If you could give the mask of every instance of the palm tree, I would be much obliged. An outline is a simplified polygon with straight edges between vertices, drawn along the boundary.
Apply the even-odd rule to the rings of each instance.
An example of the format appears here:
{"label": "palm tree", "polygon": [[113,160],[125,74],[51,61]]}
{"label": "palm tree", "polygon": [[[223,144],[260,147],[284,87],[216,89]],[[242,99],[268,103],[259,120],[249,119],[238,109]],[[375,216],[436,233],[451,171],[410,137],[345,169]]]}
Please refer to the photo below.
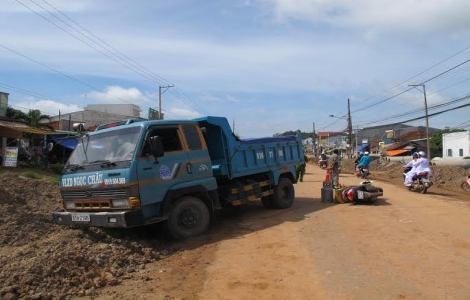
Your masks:
{"label": "palm tree", "polygon": [[41,114],[40,110],[34,110],[30,109],[28,113],[25,116],[25,120],[27,125],[31,127],[38,128],[40,127],[41,123],[40,121],[45,120],[49,120],[50,122],[50,117],[47,115],[45,115]]}

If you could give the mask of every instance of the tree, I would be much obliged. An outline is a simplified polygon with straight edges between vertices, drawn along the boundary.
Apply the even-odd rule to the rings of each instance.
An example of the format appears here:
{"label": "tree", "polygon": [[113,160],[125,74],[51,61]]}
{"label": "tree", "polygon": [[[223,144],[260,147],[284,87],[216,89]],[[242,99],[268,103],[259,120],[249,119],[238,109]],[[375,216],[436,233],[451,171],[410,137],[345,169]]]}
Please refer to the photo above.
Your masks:
{"label": "tree", "polygon": [[26,114],[20,110],[15,109],[10,106],[8,106],[7,109],[6,117],[11,119],[18,120],[25,120],[26,118]]}
{"label": "tree", "polygon": [[47,115],[45,115],[41,114],[40,110],[34,110],[30,109],[28,113],[26,115],[24,121],[25,119],[26,123],[28,126],[37,128],[40,127],[42,119],[43,120],[49,120],[50,122],[50,117]]}
{"label": "tree", "polygon": [[[274,137],[287,136],[296,135],[297,131],[287,131],[283,133],[277,133],[272,136]],[[310,132],[301,132],[302,138],[302,139],[306,139],[312,137],[312,133]]]}
{"label": "tree", "polygon": [[449,127],[445,127],[445,128],[434,134],[430,139],[430,144],[431,152],[432,156],[441,156],[443,152],[442,139],[443,134],[455,132],[459,132],[466,131],[463,129],[452,129]]}

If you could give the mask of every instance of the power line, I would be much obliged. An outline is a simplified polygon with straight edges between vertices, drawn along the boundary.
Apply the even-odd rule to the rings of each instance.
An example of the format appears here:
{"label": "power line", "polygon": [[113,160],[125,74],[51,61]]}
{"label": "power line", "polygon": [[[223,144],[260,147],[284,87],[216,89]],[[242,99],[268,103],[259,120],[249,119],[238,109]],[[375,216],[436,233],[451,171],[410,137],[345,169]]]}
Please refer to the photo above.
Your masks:
{"label": "power line", "polygon": [[[5,84],[0,82],[0,86],[4,86],[7,90],[12,90],[19,93],[36,97],[41,98],[45,100],[50,100],[68,105],[70,104],[75,105],[80,108],[80,106],[75,104],[75,103],[63,101],[57,99],[49,96],[47,96],[34,92],[20,88]],[[109,113],[115,116],[119,116],[127,118],[132,118],[135,116],[123,115],[124,114]],[[99,112],[104,112],[100,110],[95,110],[90,108],[88,108],[85,110]],[[58,114],[47,112],[52,116],[56,116]],[[31,109],[24,107],[20,107],[26,109]],[[83,106],[83,109],[85,109],[85,106]],[[67,113],[65,114],[69,114],[71,113]],[[73,113],[75,112],[70,112]]]}
{"label": "power line", "polygon": [[0,44],[0,48],[1,47],[14,53],[24,58],[44,67],[65,77],[91,88],[96,91],[106,94],[107,94],[119,100],[129,104],[133,104],[122,99],[107,92],[101,90],[85,82],[75,78],[67,74],[48,66],[29,57],[21,53],[3,45],[4,44]]}
{"label": "power line", "polygon": [[[48,18],[39,13],[27,5],[18,0],[14,0],[39,16],[86,45],[131,71],[132,71],[151,81],[161,84],[163,80],[166,84],[168,81],[160,76],[150,71],[105,42],[101,39],[60,11],[55,7],[46,1],[42,0],[44,2],[62,15],[98,40],[100,44],[75,28],[33,0],[30,1],[70,28],[102,49],[120,60],[119,61],[93,46],[87,42],[73,34]],[[182,101],[189,106],[199,112],[203,113],[202,109],[194,103],[185,95],[181,91],[177,90],[177,93],[171,92],[174,94]],[[106,49],[102,44],[113,50]]]}

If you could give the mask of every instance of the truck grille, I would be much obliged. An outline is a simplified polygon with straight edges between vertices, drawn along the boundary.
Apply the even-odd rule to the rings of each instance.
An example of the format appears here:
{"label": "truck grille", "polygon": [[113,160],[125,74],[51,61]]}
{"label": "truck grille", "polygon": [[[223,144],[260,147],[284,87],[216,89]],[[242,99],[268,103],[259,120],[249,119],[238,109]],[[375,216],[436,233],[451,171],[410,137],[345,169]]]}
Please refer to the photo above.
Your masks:
{"label": "truck grille", "polygon": [[64,200],[71,199],[78,199],[101,198],[107,198],[124,197],[128,194],[127,193],[125,188],[122,188],[118,189],[114,189],[94,190],[72,191],[64,191],[62,192],[62,196]]}

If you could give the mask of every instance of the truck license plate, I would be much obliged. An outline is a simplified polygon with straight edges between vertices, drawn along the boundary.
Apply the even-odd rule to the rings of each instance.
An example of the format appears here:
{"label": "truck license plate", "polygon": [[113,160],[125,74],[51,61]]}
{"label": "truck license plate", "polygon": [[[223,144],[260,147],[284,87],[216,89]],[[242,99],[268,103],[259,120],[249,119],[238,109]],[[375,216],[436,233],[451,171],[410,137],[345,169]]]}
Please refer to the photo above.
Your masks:
{"label": "truck license plate", "polygon": [[75,222],[90,222],[90,215],[88,214],[80,214],[76,213],[78,214],[72,214],[72,221]]}

